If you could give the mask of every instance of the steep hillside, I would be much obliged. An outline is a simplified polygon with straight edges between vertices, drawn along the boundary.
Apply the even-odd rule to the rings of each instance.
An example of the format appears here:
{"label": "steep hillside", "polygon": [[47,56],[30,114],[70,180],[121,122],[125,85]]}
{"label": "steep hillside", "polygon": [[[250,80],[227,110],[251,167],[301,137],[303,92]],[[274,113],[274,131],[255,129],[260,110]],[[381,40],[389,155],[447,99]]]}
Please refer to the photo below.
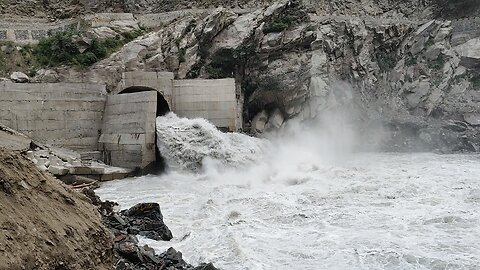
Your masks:
{"label": "steep hillside", "polygon": [[81,75],[71,70],[59,71],[67,82],[89,77],[94,82],[105,82],[110,90],[118,85],[122,72],[138,70],[174,72],[176,78],[217,78],[234,77],[243,90],[239,94],[244,100],[244,117],[246,130],[263,130],[268,118],[312,118],[334,108],[351,108],[358,124],[367,132],[373,132],[369,127],[373,124],[382,126],[386,150],[480,151],[479,59],[477,50],[480,31],[476,31],[474,19],[462,22],[414,20],[402,18],[391,19],[377,18],[354,18],[342,16],[308,16],[310,9],[298,1],[284,1],[242,16],[227,9],[220,9],[207,16],[188,15],[156,31],[141,37],[127,44],[118,52],[92,66],[89,71]]}
{"label": "steep hillside", "polygon": [[59,181],[51,176],[39,171],[31,162],[19,154],[0,148],[0,269],[14,270],[19,269],[46,269],[111,269],[113,260],[112,240],[108,231],[103,227],[98,211],[87,201],[88,199],[66,188]]}
{"label": "steep hillside", "polygon": [[[0,6],[0,13],[9,16],[41,17],[60,18],[74,17],[81,14],[99,12],[157,13],[192,8],[214,8],[218,7],[233,8],[243,8],[262,7],[272,4],[275,0],[263,0],[259,1],[247,0],[130,0],[101,0],[97,1],[81,0],[36,0],[26,1],[4,0]],[[305,5],[319,14],[336,14],[372,16],[402,17],[419,18],[433,17],[454,18],[463,17],[474,14],[478,14],[479,9],[476,0],[366,0],[345,1],[343,0],[321,1],[304,0]]]}

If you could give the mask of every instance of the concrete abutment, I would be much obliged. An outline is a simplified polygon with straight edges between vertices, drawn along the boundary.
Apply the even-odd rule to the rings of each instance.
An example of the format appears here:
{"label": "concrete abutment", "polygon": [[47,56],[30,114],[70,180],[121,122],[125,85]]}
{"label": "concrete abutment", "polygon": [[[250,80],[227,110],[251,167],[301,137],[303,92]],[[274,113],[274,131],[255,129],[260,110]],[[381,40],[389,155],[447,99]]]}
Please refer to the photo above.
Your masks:
{"label": "concrete abutment", "polygon": [[105,85],[99,84],[71,83],[29,83],[23,84],[8,82],[0,82],[0,123],[25,134],[34,140],[48,145],[70,149],[80,152],[100,152],[106,164],[119,167],[145,169],[160,159],[156,149],[156,118],[171,111],[182,117],[193,118],[199,117],[205,118],[222,130],[237,131],[241,126],[238,102],[235,95],[235,79],[207,80],[174,80],[172,72],[141,72],[137,71],[124,73],[121,81],[114,92],[107,94]]}

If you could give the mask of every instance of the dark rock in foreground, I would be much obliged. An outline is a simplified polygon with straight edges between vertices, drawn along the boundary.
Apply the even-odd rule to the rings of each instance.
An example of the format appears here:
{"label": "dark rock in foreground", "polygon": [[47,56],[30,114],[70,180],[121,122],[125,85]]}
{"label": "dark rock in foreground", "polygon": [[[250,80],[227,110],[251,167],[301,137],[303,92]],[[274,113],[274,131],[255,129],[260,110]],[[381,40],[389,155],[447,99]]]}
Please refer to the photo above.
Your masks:
{"label": "dark rock in foreground", "polygon": [[172,234],[168,227],[164,224],[162,215],[160,210],[160,206],[156,203],[140,203],[127,210],[121,211],[120,214],[125,221],[126,225],[122,225],[122,230],[126,227],[128,233],[141,235],[150,239],[157,240],[161,240],[168,241],[173,238]]}
{"label": "dark rock in foreground", "polygon": [[213,264],[202,264],[196,267],[192,266],[183,260],[182,253],[171,248],[159,255],[155,254],[155,250],[146,245],[141,247],[135,235],[141,235],[151,239],[168,241],[173,238],[172,233],[164,223],[159,204],[155,203],[141,203],[134,206],[129,209],[118,212],[114,212],[113,207],[118,204],[108,201],[102,202],[92,189],[83,189],[82,192],[91,200],[93,204],[99,206],[99,210],[103,217],[104,223],[110,228],[114,235],[114,250],[118,257],[117,262],[114,267],[115,270],[217,270]]}

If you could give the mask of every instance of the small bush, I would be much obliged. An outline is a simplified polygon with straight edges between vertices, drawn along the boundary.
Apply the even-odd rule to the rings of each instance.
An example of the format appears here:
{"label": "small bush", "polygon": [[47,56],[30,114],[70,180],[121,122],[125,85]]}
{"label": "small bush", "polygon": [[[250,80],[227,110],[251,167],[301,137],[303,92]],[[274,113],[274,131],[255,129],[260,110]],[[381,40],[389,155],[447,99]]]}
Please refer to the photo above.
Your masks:
{"label": "small bush", "polygon": [[100,60],[105,58],[125,44],[131,41],[143,33],[143,30],[136,30],[131,32],[122,33],[122,35],[114,38],[110,38],[103,40],[94,39],[88,49],[82,53],[79,50],[78,46],[74,43],[73,39],[78,33],[72,31],[56,33],[48,37],[41,40],[32,50],[33,54],[40,65],[49,67],[58,66],[63,64],[68,65],[72,65],[89,66]]}
{"label": "small bush", "polygon": [[264,34],[271,33],[276,33],[281,32],[289,28],[293,23],[293,21],[289,16],[285,17],[274,20],[268,24],[267,24],[263,30]]}
{"label": "small bush", "polygon": [[235,70],[236,66],[236,60],[234,56],[234,50],[230,49],[221,49],[215,53],[212,57],[212,61],[206,69],[208,73],[210,78],[214,79],[225,78],[231,77]]}
{"label": "small bush", "polygon": [[480,74],[474,74],[470,79],[470,80],[472,84],[473,89],[476,90],[480,90]]}
{"label": "small bush", "polygon": [[186,53],[186,49],[184,48],[180,48],[179,51],[179,62],[182,63],[186,61],[185,57]]}

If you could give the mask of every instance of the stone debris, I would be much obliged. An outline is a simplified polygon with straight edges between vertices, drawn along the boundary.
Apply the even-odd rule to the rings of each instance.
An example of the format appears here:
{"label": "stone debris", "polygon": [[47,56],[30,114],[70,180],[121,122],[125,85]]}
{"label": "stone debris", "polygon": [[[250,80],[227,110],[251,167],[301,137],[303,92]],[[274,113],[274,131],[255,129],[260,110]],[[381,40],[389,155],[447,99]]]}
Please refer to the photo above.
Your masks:
{"label": "stone debris", "polygon": [[29,138],[4,126],[0,125],[0,147],[4,147],[11,150],[17,150],[25,152],[27,158],[29,159],[42,171],[48,172],[59,178],[66,183],[71,185],[91,183],[97,181],[109,181],[117,179],[122,179],[132,175],[133,170],[129,169],[109,166],[97,160],[83,160],[81,154],[71,150],[58,148],[50,148],[46,146],[34,144]]}
{"label": "stone debris", "polygon": [[140,246],[136,235],[141,235],[147,238],[162,241],[168,241],[172,239],[172,234],[163,221],[163,216],[158,203],[140,203],[126,210],[115,212],[113,207],[118,204],[108,201],[102,202],[92,188],[86,188],[81,191],[97,207],[102,216],[104,223],[114,233],[114,249],[119,258],[114,267],[115,270],[152,270],[160,269],[179,270],[217,270],[213,264],[202,264],[196,267],[186,263],[183,259],[182,253],[171,248],[157,256],[156,251],[147,245]]}
{"label": "stone debris", "polygon": [[20,83],[25,83],[29,82],[30,78],[25,74],[21,72],[13,72],[10,77],[10,78],[13,82]]}

